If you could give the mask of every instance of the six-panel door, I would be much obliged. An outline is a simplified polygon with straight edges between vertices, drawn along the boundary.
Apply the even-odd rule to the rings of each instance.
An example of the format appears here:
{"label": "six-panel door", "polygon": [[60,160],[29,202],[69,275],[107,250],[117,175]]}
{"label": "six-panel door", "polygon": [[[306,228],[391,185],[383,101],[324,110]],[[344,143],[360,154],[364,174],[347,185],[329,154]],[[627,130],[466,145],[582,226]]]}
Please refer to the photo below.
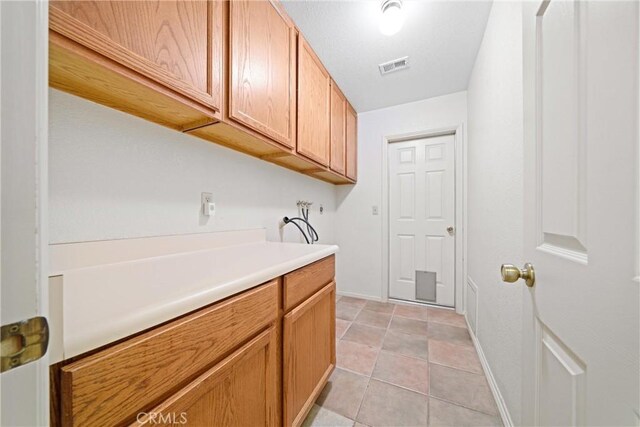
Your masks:
{"label": "six-panel door", "polygon": [[298,43],[298,119],[297,152],[302,155],[324,166],[329,166],[330,155],[330,76],[316,55],[303,37],[299,34]]}
{"label": "six-panel door", "polygon": [[230,2],[229,28],[230,46],[229,117],[263,135],[290,148],[295,148],[296,60],[296,37],[294,25],[277,5],[268,0],[240,0]]}
{"label": "six-panel door", "polygon": [[78,1],[56,0],[51,2],[50,13],[50,28],[54,31],[172,90],[217,110],[221,109],[222,29],[222,9],[220,1],[177,0],[149,1]]}
{"label": "six-panel door", "polygon": [[283,327],[283,381],[284,403],[284,422],[286,426],[298,426],[303,422],[304,418],[325,384],[335,365],[335,283],[333,281],[323,288],[289,313],[284,316]]}

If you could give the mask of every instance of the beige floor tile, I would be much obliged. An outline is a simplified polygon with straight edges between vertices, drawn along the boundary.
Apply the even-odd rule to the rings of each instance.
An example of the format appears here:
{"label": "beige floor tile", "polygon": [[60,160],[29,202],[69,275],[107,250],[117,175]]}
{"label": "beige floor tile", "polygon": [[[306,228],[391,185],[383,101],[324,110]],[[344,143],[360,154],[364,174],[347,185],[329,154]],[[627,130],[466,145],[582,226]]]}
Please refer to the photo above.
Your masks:
{"label": "beige floor tile", "polygon": [[354,323],[343,336],[342,339],[344,340],[358,343],[373,347],[380,348],[386,331],[385,329],[370,326],[362,324]]}
{"label": "beige floor tile", "polygon": [[429,405],[429,426],[434,427],[477,427],[482,426],[501,427],[502,423],[499,417],[486,414],[469,409],[433,398],[431,398]]}
{"label": "beige floor tile", "polygon": [[372,377],[381,380],[425,394],[427,394],[429,381],[428,372],[428,362],[424,360],[383,351],[379,355],[373,372]]}
{"label": "beige floor tile", "polygon": [[467,326],[466,321],[463,315],[457,314],[455,311],[446,309],[433,308],[429,307],[428,310],[428,321],[433,322],[448,324],[454,326],[466,328]]}
{"label": "beige floor tile", "polygon": [[377,356],[379,350],[370,346],[348,341],[342,339],[338,344],[336,350],[337,366],[366,376],[370,376],[373,370]]}
{"label": "beige floor tile", "polygon": [[405,305],[397,304],[394,312],[394,316],[400,316],[424,321],[428,320],[428,308],[420,306],[412,305]]}
{"label": "beige floor tile", "polygon": [[475,349],[473,346],[461,345],[453,344],[448,342],[430,339],[428,343],[429,351],[429,361],[435,363],[475,373],[479,374],[483,374],[482,367]]}
{"label": "beige floor tile", "polygon": [[498,414],[494,400],[484,375],[479,375],[435,364],[430,364],[430,395],[439,398],[479,411],[492,415]]}
{"label": "beige floor tile", "polygon": [[342,297],[340,295],[336,295],[336,300],[335,298],[336,303],[339,302],[339,301]]}
{"label": "beige floor tile", "polygon": [[450,325],[431,322],[428,322],[428,337],[432,339],[449,342],[453,344],[473,346],[471,338],[467,329]]}
{"label": "beige floor tile", "polygon": [[394,315],[389,326],[389,330],[403,333],[416,335],[427,336],[428,332],[427,322],[419,320],[401,317],[399,317],[394,314]]}
{"label": "beige floor tile", "polygon": [[361,311],[360,311],[355,320],[356,323],[359,323],[382,328],[386,328],[389,324],[391,318],[390,314],[381,313],[369,310],[365,308]]}
{"label": "beige floor tile", "polygon": [[380,426],[426,426],[428,413],[428,400],[427,396],[372,379],[369,384],[359,412],[356,419],[357,421],[373,427]]}
{"label": "beige floor tile", "polygon": [[368,310],[377,312],[382,313],[389,314],[393,313],[395,306],[395,304],[389,303],[385,303],[374,301],[367,301],[365,307]]}
{"label": "beige floor tile", "polygon": [[347,330],[351,324],[351,322],[349,321],[338,318],[336,318],[336,338],[338,339],[342,338],[342,337]]}
{"label": "beige floor tile", "polygon": [[304,427],[343,427],[353,427],[354,421],[350,419],[317,405],[313,405],[310,411],[302,425]]}
{"label": "beige floor tile", "polygon": [[346,296],[342,296],[341,300],[343,303],[353,305],[361,308],[364,307],[367,302],[367,300],[359,298],[357,298]]}
{"label": "beige floor tile", "polygon": [[388,331],[383,342],[383,350],[399,354],[421,358],[427,361],[428,355],[428,349],[427,338],[417,335],[412,335],[401,333],[394,331]]}
{"label": "beige floor tile", "polygon": [[344,320],[351,321],[355,319],[358,314],[361,310],[361,308],[353,305],[343,303],[343,301],[341,301],[336,304],[336,317]]}
{"label": "beige floor tile", "polygon": [[355,419],[367,386],[369,379],[363,376],[337,368],[336,368],[330,378],[320,395],[316,403],[321,406],[334,412],[349,418]]}

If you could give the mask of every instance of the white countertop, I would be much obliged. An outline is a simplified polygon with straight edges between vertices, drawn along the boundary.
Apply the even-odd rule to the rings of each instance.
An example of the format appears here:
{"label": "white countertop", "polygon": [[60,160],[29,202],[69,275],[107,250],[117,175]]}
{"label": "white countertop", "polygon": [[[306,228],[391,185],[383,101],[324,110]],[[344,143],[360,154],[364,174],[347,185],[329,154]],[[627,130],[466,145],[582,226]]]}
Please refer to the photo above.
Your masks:
{"label": "white countertop", "polygon": [[[143,258],[144,251],[137,250],[135,259],[127,259],[120,256],[116,261],[104,264],[82,262],[77,269],[69,262],[63,263],[67,269],[53,269],[50,285],[52,332],[51,363],[77,355],[156,325],[258,285],[337,252],[339,247],[332,245],[314,245],[267,242],[263,240],[248,242],[244,239],[240,244],[233,244],[188,252],[157,254]],[[127,241],[118,241],[119,251],[126,247]]]}

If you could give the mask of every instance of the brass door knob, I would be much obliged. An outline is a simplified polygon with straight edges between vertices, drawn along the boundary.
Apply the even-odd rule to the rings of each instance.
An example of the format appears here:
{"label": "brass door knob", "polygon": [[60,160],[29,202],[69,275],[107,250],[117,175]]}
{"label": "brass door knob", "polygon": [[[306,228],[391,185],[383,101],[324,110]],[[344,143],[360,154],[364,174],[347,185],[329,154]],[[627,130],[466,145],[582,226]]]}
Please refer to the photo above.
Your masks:
{"label": "brass door knob", "polygon": [[529,263],[526,263],[523,269],[519,269],[519,268],[511,264],[503,264],[501,267],[501,272],[503,282],[514,283],[519,279],[523,279],[528,287],[533,287],[535,283],[535,271],[533,265]]}

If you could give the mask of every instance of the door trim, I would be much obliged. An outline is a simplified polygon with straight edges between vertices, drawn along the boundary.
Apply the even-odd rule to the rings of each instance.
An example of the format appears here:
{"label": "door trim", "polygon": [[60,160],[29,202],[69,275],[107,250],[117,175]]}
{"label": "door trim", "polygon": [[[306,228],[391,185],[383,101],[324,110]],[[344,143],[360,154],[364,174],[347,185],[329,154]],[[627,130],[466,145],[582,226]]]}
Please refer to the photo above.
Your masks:
{"label": "door trim", "polygon": [[464,123],[461,124],[414,132],[384,136],[381,141],[382,161],[381,217],[382,225],[382,256],[381,260],[382,272],[382,301],[388,301],[389,287],[389,227],[389,198],[388,165],[388,146],[392,143],[416,139],[450,135],[454,135],[455,169],[455,214],[456,218],[455,251],[455,271],[454,275],[455,289],[455,311],[460,314],[467,312],[464,305],[465,295],[464,277],[466,277],[466,228],[467,222],[465,209],[467,200],[466,187],[466,140],[464,132]]}

